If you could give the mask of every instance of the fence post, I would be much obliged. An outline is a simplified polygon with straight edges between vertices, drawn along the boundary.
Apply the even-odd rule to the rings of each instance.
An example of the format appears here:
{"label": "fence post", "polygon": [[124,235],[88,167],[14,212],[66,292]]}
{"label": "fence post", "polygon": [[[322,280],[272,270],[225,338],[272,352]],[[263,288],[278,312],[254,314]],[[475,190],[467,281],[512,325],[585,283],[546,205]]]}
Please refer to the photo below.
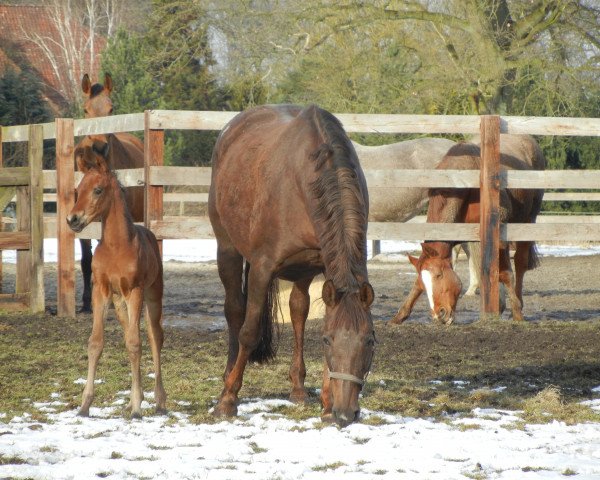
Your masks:
{"label": "fence post", "polygon": [[74,247],[75,235],[65,221],[74,204],[74,119],[58,118],[55,121],[56,133],[56,161],[57,183],[57,215],[56,222],[58,253],[57,284],[57,312],[58,316],[74,318],[76,313],[75,288],[75,272]]}
{"label": "fence post", "polygon": [[500,230],[499,211],[500,177],[500,116],[485,115],[481,117],[480,131],[481,137],[480,199],[480,231],[481,253],[481,278],[480,289],[482,317],[488,317],[499,316],[499,234]]}
{"label": "fence post", "polygon": [[44,281],[44,265],[43,248],[44,230],[43,207],[43,126],[38,124],[29,126],[28,156],[30,175],[30,205],[31,261],[30,300],[29,305],[32,313],[44,312],[45,308]]}
{"label": "fence post", "polygon": [[[151,111],[146,110],[144,113],[144,170],[145,192],[144,224],[147,228],[151,228],[151,222],[157,220],[163,220],[163,185],[153,186],[151,183],[151,177],[150,172],[152,166],[162,166],[164,163],[164,130],[158,130],[150,128]],[[161,238],[158,242],[161,254],[163,245]]]}

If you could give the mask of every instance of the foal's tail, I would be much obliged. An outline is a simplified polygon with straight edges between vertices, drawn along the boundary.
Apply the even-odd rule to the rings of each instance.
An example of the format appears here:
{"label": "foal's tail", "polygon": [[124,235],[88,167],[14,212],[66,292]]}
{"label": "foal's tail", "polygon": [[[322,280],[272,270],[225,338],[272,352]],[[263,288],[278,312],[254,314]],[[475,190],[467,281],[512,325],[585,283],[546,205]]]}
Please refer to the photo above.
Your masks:
{"label": "foal's tail", "polygon": [[[277,279],[272,279],[269,285],[263,306],[259,324],[260,334],[259,332],[260,339],[258,344],[251,354],[249,360],[255,362],[262,364],[274,359],[276,355],[279,337],[279,326],[276,321],[279,308],[278,301],[278,295],[279,287]],[[248,279],[250,264],[245,260],[243,289],[244,301],[247,302],[248,290]]]}

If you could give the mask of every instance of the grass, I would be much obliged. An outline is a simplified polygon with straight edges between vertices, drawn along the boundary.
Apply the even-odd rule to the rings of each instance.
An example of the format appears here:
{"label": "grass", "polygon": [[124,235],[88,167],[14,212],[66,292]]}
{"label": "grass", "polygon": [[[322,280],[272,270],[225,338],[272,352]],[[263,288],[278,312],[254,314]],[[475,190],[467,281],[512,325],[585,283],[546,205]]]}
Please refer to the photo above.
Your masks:
{"label": "grass", "polygon": [[[592,397],[591,388],[597,386],[600,375],[600,330],[596,322],[586,322],[518,324],[499,321],[440,328],[431,325],[407,324],[398,327],[376,322],[378,345],[372,373],[363,391],[361,406],[369,411],[392,413],[411,417],[447,419],[451,416],[469,416],[474,407],[523,410],[523,420],[530,423],[545,423],[555,419],[569,424],[600,420],[600,414],[579,403]],[[55,407],[58,411],[76,409],[80,403],[83,386],[73,381],[86,376],[87,367],[87,340],[91,327],[90,316],[81,316],[69,320],[50,315],[25,316],[9,315],[0,319],[0,412],[6,413],[1,422],[26,413],[32,421],[47,422],[46,414],[33,406],[33,402],[49,402],[53,393],[66,405]],[[222,388],[222,374],[226,358],[227,333],[221,332],[209,333],[191,330],[167,329],[163,355],[163,377],[168,396],[167,409],[188,414],[194,423],[212,423],[216,421],[209,410],[216,402]],[[112,314],[105,326],[105,346],[96,377],[104,381],[97,385],[94,406],[107,406],[124,397],[117,392],[130,389],[130,369],[120,326]],[[290,390],[288,373],[291,357],[291,327],[284,325],[277,358],[268,365],[248,365],[240,398],[287,398]],[[322,364],[319,322],[308,322],[305,353],[310,398],[306,405],[277,407],[270,413],[297,420],[318,417],[320,413],[318,393],[322,375]],[[153,380],[147,376],[153,369],[150,353],[144,337],[142,360],[143,390],[153,391]],[[385,424],[385,417],[376,413],[364,417],[363,422],[372,425]]]}

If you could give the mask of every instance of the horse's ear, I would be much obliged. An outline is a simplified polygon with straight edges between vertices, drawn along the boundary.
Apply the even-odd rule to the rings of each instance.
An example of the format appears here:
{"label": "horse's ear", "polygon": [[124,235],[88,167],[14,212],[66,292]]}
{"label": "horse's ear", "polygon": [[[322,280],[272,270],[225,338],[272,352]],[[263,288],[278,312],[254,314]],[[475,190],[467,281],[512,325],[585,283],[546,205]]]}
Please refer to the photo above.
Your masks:
{"label": "horse's ear", "polygon": [[428,244],[426,243],[421,243],[423,254],[427,257],[431,258],[439,256],[439,255],[438,251],[433,248]]}
{"label": "horse's ear", "polygon": [[97,153],[106,159],[107,159],[109,154],[110,148],[109,142],[105,141],[95,140],[92,145],[92,147],[93,151]]}
{"label": "horse's ear", "polygon": [[104,84],[104,88],[109,94],[112,92],[113,86],[112,78],[110,74],[109,73],[105,73]]}
{"label": "horse's ear", "polygon": [[374,300],[374,291],[372,287],[368,282],[364,282],[361,287],[360,292],[360,297],[363,304],[366,308],[372,304]]}
{"label": "horse's ear", "polygon": [[407,255],[410,262],[416,269],[419,260],[418,258],[413,256],[409,254]]}
{"label": "horse's ear", "polygon": [[322,294],[322,298],[327,307],[332,307],[336,306],[340,299],[340,295],[335,286],[332,280],[328,280],[323,284]]}
{"label": "horse's ear", "polygon": [[89,96],[91,92],[91,82],[88,74],[87,73],[83,76],[81,85],[83,93]]}
{"label": "horse's ear", "polygon": [[85,153],[85,149],[80,147],[75,150],[75,157],[78,171],[79,171],[85,174],[91,167],[88,163],[84,157]]}

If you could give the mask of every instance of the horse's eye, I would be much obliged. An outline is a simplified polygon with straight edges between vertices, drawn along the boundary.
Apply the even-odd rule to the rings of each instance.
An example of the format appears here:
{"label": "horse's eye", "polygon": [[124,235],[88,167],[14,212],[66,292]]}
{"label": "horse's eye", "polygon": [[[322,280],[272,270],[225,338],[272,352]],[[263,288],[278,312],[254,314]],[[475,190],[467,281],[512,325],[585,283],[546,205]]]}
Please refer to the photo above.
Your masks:
{"label": "horse's eye", "polygon": [[96,187],[95,189],[94,187],[94,194],[97,196],[101,195],[103,191],[104,190],[100,187]]}
{"label": "horse's eye", "polygon": [[331,345],[331,341],[329,337],[325,336],[323,338],[323,342],[325,346],[329,346]]}

